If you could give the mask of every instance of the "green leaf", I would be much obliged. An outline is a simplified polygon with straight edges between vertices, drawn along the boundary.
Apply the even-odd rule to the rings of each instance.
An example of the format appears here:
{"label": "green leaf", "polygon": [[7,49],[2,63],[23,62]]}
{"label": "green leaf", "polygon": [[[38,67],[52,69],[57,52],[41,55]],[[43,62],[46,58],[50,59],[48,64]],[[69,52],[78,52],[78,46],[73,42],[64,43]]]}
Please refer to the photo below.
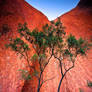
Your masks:
{"label": "green leaf", "polygon": [[40,54],[39,57],[42,58],[46,58],[46,55],[44,54]]}
{"label": "green leaf", "polygon": [[36,54],[34,54],[31,59],[33,61],[37,61],[38,59],[38,55]]}
{"label": "green leaf", "polygon": [[60,43],[63,42],[62,38],[59,38],[59,41]]}
{"label": "green leaf", "polygon": [[82,48],[81,47],[78,51],[78,53],[83,54],[85,54],[85,50]]}
{"label": "green leaf", "polygon": [[55,24],[55,26],[59,26],[59,24],[61,24],[59,17],[57,21]]}
{"label": "green leaf", "polygon": [[78,41],[78,42],[81,46],[84,42],[84,41],[81,37]]}
{"label": "green leaf", "polygon": [[78,42],[75,37],[75,35],[74,37],[71,33],[67,40],[69,48],[70,47],[72,47],[77,46]]}
{"label": "green leaf", "polygon": [[10,45],[9,44],[5,44],[5,47],[8,48],[9,48]]}
{"label": "green leaf", "polygon": [[68,51],[70,50],[66,49],[64,55],[69,55],[71,57],[74,55]]}
{"label": "green leaf", "polygon": [[73,55],[74,54],[70,53],[70,57],[73,57]]}
{"label": "green leaf", "polygon": [[68,49],[66,49],[64,54],[67,55],[71,54],[70,53]]}
{"label": "green leaf", "polygon": [[32,79],[32,77],[29,73],[27,76],[28,77],[23,78],[26,80],[28,80]]}
{"label": "green leaf", "polygon": [[79,88],[79,92],[85,92],[80,88]]}
{"label": "green leaf", "polygon": [[32,75],[34,76],[38,76],[39,72],[36,70],[35,70]]}
{"label": "green leaf", "polygon": [[15,38],[17,39],[14,39],[14,44],[21,44],[25,42],[19,38]]}
{"label": "green leaf", "polygon": [[21,74],[22,79],[27,80],[32,79],[32,77],[27,70],[19,69],[19,70]]}
{"label": "green leaf", "polygon": [[87,85],[88,87],[92,87],[92,82],[91,81],[87,81]]}
{"label": "green leaf", "polygon": [[23,44],[23,49],[25,50],[29,50],[30,49],[28,45],[29,44],[24,43],[26,44]]}

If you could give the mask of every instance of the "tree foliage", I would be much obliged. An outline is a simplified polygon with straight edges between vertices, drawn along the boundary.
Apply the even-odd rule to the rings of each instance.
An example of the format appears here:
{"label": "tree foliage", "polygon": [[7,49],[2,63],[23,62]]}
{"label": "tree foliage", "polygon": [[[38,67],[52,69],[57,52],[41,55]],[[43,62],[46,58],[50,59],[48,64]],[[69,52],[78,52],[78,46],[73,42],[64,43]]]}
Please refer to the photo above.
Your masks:
{"label": "tree foliage", "polygon": [[[42,85],[45,81],[43,79],[43,73],[46,67],[49,63],[53,55],[54,57],[54,58],[58,60],[60,71],[61,69],[61,75],[62,75],[58,88],[58,92],[60,91],[60,87],[63,79],[67,72],[73,68],[77,57],[79,55],[86,55],[86,53],[89,48],[89,43],[81,38],[77,39],[76,38],[76,37],[71,34],[68,36],[66,35],[65,28],[61,22],[59,18],[56,22],[51,21],[51,23],[50,25],[46,24],[47,25],[43,26],[42,30],[40,31],[37,29],[35,29],[32,31],[29,30],[26,23],[22,24],[24,25],[20,24],[18,26],[18,31],[20,35],[20,38],[16,37],[18,38],[12,39],[12,40],[8,45],[8,47],[10,47],[15,51],[18,53],[20,53],[27,61],[30,68],[31,69],[34,71],[33,74],[33,75],[37,77],[38,81],[38,91],[36,92],[39,92]],[[35,51],[35,54],[30,58],[29,54],[28,53],[31,49],[29,45],[32,44],[33,47]],[[36,62],[38,61],[39,67],[39,73],[36,69],[34,64],[34,66],[31,66],[29,62],[31,61],[29,60],[33,61],[31,63]],[[26,42],[22,39],[25,38]],[[65,60],[69,61],[70,62],[65,62]],[[30,75],[29,78],[31,78]]]}

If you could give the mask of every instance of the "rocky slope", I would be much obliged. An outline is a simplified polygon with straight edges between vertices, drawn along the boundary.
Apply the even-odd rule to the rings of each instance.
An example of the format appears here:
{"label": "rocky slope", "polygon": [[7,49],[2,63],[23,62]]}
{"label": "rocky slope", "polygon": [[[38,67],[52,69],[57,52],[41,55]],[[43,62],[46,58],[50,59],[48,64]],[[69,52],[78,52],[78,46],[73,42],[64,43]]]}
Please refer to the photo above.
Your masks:
{"label": "rocky slope", "polygon": [[[21,81],[20,74],[18,70],[18,69],[22,69],[26,67],[25,61],[24,59],[20,60],[19,58],[20,57],[15,54],[17,53],[15,53],[9,49],[8,50],[5,48],[5,44],[9,42],[10,38],[18,36],[17,29],[17,27],[18,23],[22,23],[27,22],[29,28],[32,29],[36,27],[40,29],[41,29],[41,27],[45,24],[49,22],[46,16],[41,13],[41,12],[31,6],[26,2],[23,0],[0,0],[0,92],[21,92],[22,88],[23,84],[24,86],[24,81]],[[32,50],[31,55],[33,52]]]}

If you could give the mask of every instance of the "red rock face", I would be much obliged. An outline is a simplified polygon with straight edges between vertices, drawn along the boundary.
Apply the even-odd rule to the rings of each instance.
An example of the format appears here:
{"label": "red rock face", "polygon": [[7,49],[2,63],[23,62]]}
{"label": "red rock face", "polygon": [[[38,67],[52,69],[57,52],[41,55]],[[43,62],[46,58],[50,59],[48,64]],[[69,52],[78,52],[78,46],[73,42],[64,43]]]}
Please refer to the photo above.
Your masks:
{"label": "red rock face", "polygon": [[[69,34],[71,33],[77,37],[77,38],[82,37],[85,39],[92,39],[92,4],[92,0],[81,0],[77,7],[72,10],[69,12],[61,16],[60,17],[61,20],[63,24],[66,28],[66,33]],[[75,64],[75,69],[74,67],[71,71],[70,70],[67,74],[64,79],[62,83],[60,92],[80,92],[80,89],[84,91],[82,92],[92,92],[92,89],[87,86],[87,80],[92,81],[92,49],[87,52],[87,56],[83,56],[82,58],[82,56],[78,57]],[[60,80],[60,70],[57,63],[56,63],[54,59],[53,58],[47,68],[46,72],[45,73],[45,78],[47,78],[47,79],[52,77],[55,76],[55,78],[53,80],[49,81],[43,85],[43,89],[42,87],[41,92],[57,92],[57,88]]]}
{"label": "red rock face", "polygon": [[[77,7],[72,10],[69,12],[61,16],[60,18],[63,24],[66,28],[67,35],[68,34],[70,34],[71,33],[77,37],[77,38],[82,37],[85,39],[92,39],[92,0],[81,0]],[[88,87],[87,86],[87,80],[88,80],[92,81],[92,67],[91,69],[92,65],[92,48],[89,52],[88,50],[87,56],[79,57],[78,57],[76,61],[75,68],[70,71],[66,76],[66,77],[63,82],[64,82],[62,86],[61,87],[62,91],[60,92],[80,92],[79,89],[80,87],[83,91],[84,92],[92,92],[92,89]]]}
{"label": "red rock face", "polygon": [[78,7],[83,8],[87,8],[92,7],[92,0],[80,0],[79,5],[78,3]]}
{"label": "red rock face", "polygon": [[[27,22],[29,28],[32,29],[36,27],[40,29],[41,29],[41,27],[45,24],[49,22],[46,16],[42,14],[42,13],[31,6],[26,2],[23,0],[0,0],[0,92],[21,92],[22,88],[23,84],[24,86],[24,81],[21,81],[21,76],[18,70],[21,69],[25,69],[26,65],[26,61],[24,59],[20,60],[19,58],[20,57],[16,55],[16,53],[9,49],[7,49],[5,48],[5,44],[9,42],[10,38],[15,37],[20,35],[17,32],[17,27],[18,23],[22,23]],[[31,55],[33,52],[34,51],[31,51]]]}
{"label": "red rock face", "polygon": [[[26,62],[24,59],[20,60],[16,53],[9,49],[8,50],[5,48],[5,44],[8,43],[10,38],[13,37],[19,36],[19,34],[17,32],[17,27],[18,23],[22,23],[27,22],[30,29],[37,27],[40,29],[44,24],[49,23],[48,19],[42,13],[35,9],[26,2],[23,0],[0,0],[0,92],[34,92],[36,91],[35,87],[37,86],[37,80],[33,81],[25,82],[27,81],[21,81],[21,76],[18,70],[19,69],[25,69],[26,67]],[[89,39],[92,37],[92,9],[91,5],[88,4],[87,7],[86,5],[87,1],[91,2],[91,0],[81,0],[81,1],[77,7],[71,11],[61,16],[60,18],[66,28],[67,35],[68,34],[72,33],[72,34],[79,38],[80,36],[84,38]],[[75,68],[70,71],[65,77],[61,86],[61,91],[59,92],[79,92],[79,88],[80,88],[86,92],[92,92],[92,89],[88,88],[87,85],[87,80],[88,80],[92,81],[92,50],[91,50],[87,53],[87,57],[78,57],[75,66]],[[41,92],[57,92],[57,88],[59,83],[60,77],[60,70],[57,62],[52,58],[51,62],[50,63],[47,67],[44,73],[44,79],[48,79],[54,77],[56,77],[52,80],[48,81],[42,85]],[[32,49],[31,53],[32,55],[34,51]],[[86,2],[85,4],[82,3]],[[86,6],[85,9],[84,6]],[[90,7],[90,8],[88,7],[89,5]]]}

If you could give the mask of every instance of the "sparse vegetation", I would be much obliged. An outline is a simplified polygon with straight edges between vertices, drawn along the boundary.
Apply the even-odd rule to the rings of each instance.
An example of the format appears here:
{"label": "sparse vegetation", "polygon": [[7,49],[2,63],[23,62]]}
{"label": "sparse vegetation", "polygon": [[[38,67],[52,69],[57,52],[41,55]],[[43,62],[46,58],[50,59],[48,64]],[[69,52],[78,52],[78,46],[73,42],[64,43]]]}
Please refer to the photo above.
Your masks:
{"label": "sparse vegetation", "polygon": [[92,88],[92,81],[87,81],[87,86],[91,88]]}
{"label": "sparse vegetation", "polygon": [[[20,71],[24,73],[23,78],[28,79],[32,78],[32,76],[35,76],[38,80],[38,87],[37,92],[40,92],[40,90],[43,84],[44,83],[49,80],[51,80],[55,77],[53,75],[52,78],[45,80],[43,78],[43,73],[45,69],[49,63],[52,57],[54,57],[54,59],[56,59],[59,65],[60,72],[61,74],[61,78],[59,83],[57,92],[60,92],[60,87],[63,80],[67,73],[68,72],[73,68],[74,68],[76,59],[78,55],[82,56],[87,54],[86,53],[89,48],[89,43],[81,38],[77,39],[72,34],[68,36],[66,34],[64,30],[65,30],[65,28],[62,24],[59,18],[57,21],[58,22],[51,22],[51,25],[46,24],[43,28],[42,31],[39,32],[38,29],[35,29],[31,32],[28,28],[26,23],[22,24],[19,24],[18,29],[19,34],[20,32],[20,38],[12,39],[12,40],[7,46],[12,48],[15,51],[21,55],[22,58],[23,56],[26,60],[31,71],[32,69],[33,73],[31,76],[28,72],[27,73],[28,78],[26,77],[24,77],[25,73],[24,71]],[[31,43],[33,47],[35,51],[35,52],[33,56],[29,56],[31,55],[29,54],[32,47],[30,47]],[[37,62],[39,66],[37,70],[36,68],[36,64]],[[22,39],[25,38],[26,42]],[[30,60],[31,62],[33,64],[30,64]]]}
{"label": "sparse vegetation", "polygon": [[79,92],[84,92],[83,89],[79,88]]}

